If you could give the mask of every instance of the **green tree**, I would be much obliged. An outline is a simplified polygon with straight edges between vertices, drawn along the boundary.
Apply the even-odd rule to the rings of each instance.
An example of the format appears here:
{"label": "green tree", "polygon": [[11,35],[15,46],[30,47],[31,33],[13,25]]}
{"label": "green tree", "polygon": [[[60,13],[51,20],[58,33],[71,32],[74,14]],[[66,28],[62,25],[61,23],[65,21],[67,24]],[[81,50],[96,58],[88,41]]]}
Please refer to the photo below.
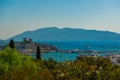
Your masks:
{"label": "green tree", "polygon": [[37,59],[41,59],[40,47],[38,44],[37,48],[37,52],[36,57]]}
{"label": "green tree", "polygon": [[9,43],[10,48],[14,49],[15,47],[14,40],[12,38]]}
{"label": "green tree", "polygon": [[40,77],[35,77],[41,70],[41,66],[38,66],[32,58],[33,57],[22,55],[15,49],[9,48],[11,47],[6,47],[4,50],[0,51],[0,80],[39,80],[41,79],[36,79],[34,78],[38,78]]}

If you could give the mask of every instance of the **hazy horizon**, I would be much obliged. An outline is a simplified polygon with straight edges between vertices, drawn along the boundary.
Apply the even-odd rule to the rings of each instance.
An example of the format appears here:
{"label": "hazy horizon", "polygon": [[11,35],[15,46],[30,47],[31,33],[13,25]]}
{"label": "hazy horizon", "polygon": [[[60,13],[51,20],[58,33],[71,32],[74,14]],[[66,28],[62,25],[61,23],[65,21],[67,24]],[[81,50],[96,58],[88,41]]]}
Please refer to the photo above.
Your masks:
{"label": "hazy horizon", "polygon": [[120,23],[119,25],[120,17],[120,4],[119,6],[120,0],[0,0],[0,39],[6,39],[18,34],[23,33],[21,32],[35,30],[41,28],[51,27],[66,28],[66,27],[73,28],[85,29],[92,30],[96,30],[109,31],[113,32],[120,33]]}

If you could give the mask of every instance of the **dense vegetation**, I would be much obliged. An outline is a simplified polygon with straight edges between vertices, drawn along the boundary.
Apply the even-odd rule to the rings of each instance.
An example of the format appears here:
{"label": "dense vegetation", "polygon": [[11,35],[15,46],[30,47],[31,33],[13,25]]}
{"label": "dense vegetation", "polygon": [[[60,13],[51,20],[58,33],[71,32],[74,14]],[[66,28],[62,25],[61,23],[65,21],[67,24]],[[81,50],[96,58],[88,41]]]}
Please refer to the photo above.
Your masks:
{"label": "dense vegetation", "polygon": [[108,58],[96,58],[80,56],[76,61],[71,61],[61,62],[57,62],[50,58],[48,61],[44,60],[33,59],[29,56],[20,55],[16,49],[14,49],[7,47],[7,48],[0,52],[0,80],[120,80],[120,66],[114,65],[112,64]]}

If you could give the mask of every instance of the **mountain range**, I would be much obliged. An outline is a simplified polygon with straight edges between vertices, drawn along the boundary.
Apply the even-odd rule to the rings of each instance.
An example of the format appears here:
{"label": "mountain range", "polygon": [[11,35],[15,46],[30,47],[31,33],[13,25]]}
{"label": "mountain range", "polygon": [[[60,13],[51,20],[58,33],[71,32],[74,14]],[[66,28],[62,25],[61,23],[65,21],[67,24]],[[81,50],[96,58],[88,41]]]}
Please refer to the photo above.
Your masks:
{"label": "mountain range", "polygon": [[43,28],[32,31],[27,31],[20,34],[12,37],[12,39],[14,39],[16,41],[21,41],[23,38],[28,37],[26,38],[31,38],[35,41],[119,41],[120,39],[120,34],[112,32],[106,31],[90,30],[81,29],[65,28],[60,29],[56,27],[49,27],[47,28]]}

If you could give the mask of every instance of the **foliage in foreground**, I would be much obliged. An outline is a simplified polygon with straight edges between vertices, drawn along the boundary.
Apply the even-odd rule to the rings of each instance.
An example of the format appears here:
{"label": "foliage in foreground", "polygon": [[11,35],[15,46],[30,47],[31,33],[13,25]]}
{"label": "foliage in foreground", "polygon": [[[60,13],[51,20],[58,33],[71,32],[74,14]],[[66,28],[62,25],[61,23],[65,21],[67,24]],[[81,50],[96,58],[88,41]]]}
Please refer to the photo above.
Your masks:
{"label": "foliage in foreground", "polygon": [[52,59],[47,60],[49,61],[43,60],[37,60],[30,58],[32,57],[20,55],[17,51],[17,50],[7,47],[7,48],[0,52],[0,80],[120,80],[120,66],[114,65],[113,66],[108,58],[101,58],[84,57],[77,57],[79,58],[75,61],[68,61],[60,63],[57,62]]}

